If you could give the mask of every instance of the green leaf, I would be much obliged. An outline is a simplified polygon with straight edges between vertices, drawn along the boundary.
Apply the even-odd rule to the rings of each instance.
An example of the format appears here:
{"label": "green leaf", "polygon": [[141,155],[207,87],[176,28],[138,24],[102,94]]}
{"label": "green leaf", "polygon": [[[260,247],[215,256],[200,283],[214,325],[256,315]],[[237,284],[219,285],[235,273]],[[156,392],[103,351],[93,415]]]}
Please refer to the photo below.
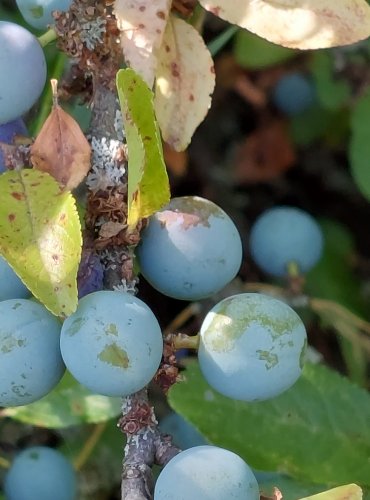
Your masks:
{"label": "green leaf", "polygon": [[11,417],[24,423],[47,428],[63,428],[88,423],[96,423],[106,421],[116,416],[120,413],[120,407],[121,403],[120,398],[111,398],[91,393],[88,389],[81,385],[71,376],[67,371],[59,384],[45,397],[29,405],[12,408],[7,408],[2,411],[4,415]]}
{"label": "green leaf", "polygon": [[133,227],[141,218],[148,217],[158,210],[168,202],[170,198],[169,182],[164,161],[159,129],[155,117],[153,103],[153,94],[141,77],[130,68],[117,72],[117,86],[122,112],[127,141],[128,151],[128,224]]}
{"label": "green leaf", "polygon": [[297,51],[274,44],[246,30],[239,30],[235,38],[234,51],[235,58],[238,64],[243,67],[249,69],[260,69],[282,63],[296,56],[297,55]]}
{"label": "green leaf", "polygon": [[336,110],[346,105],[350,99],[351,93],[350,87],[347,81],[334,76],[334,62],[331,53],[327,51],[317,51],[312,54],[311,69],[316,86],[316,90],[319,101],[323,107],[332,110]]}
{"label": "green leaf", "polygon": [[76,310],[78,300],[76,279],[81,253],[82,240],[80,223],[74,199],[69,192],[63,192],[58,183],[49,175],[37,170],[26,169],[19,171],[9,171],[0,175],[0,252],[34,295],[54,314],[60,316],[67,316]]}
{"label": "green leaf", "polygon": [[365,198],[370,199],[370,130],[369,126],[370,120],[370,89],[361,97],[358,100],[352,112],[351,129],[351,135],[349,147],[349,157],[352,175],[357,186]]}
{"label": "green leaf", "polygon": [[328,146],[332,147],[342,146],[343,142],[347,140],[349,125],[349,113],[347,109],[343,109],[333,111],[325,109],[316,103],[305,111],[296,115],[292,116],[289,123],[291,135],[295,143],[301,146],[306,146],[312,144],[315,140],[323,139]]}
{"label": "green leaf", "polygon": [[369,466],[370,446],[370,395],[365,391],[334,372],[321,365],[306,365],[302,376],[292,388],[278,397],[268,401],[255,403],[247,403],[229,399],[218,394],[204,381],[197,363],[190,363],[185,372],[186,381],[174,386],[169,393],[169,400],[172,407],[194,424],[210,442],[231,450],[243,457],[250,466],[262,470],[274,470],[286,473],[296,478],[315,483],[332,484],[355,482],[363,486],[370,484]]}
{"label": "green leaf", "polygon": [[290,121],[290,131],[294,142],[300,146],[307,146],[324,135],[327,131],[330,120],[330,116],[326,110],[317,105],[313,105],[307,110],[292,117]]}

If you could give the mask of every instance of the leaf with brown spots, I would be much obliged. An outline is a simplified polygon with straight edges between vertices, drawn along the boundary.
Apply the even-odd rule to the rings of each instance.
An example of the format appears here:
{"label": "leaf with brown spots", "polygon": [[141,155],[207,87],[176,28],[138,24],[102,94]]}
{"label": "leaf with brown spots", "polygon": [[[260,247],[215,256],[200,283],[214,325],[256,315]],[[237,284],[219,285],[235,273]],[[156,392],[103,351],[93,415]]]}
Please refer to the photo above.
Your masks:
{"label": "leaf with brown spots", "polygon": [[272,42],[286,47],[302,49],[317,49],[351,44],[370,36],[370,7],[365,0],[270,0],[199,0],[200,4],[208,11],[219,17],[248,30]]}
{"label": "leaf with brown spots", "polygon": [[180,19],[170,15],[159,56],[158,65],[156,75],[155,98],[155,111],[162,134],[164,140],[177,151],[182,151],[188,146],[195,130],[202,121],[206,115],[211,103],[211,96],[215,83],[215,73],[212,58],[203,40],[197,31],[191,25]]}
{"label": "leaf with brown spots", "polygon": [[139,75],[130,68],[118,71],[116,81],[127,141],[128,157],[128,215],[127,220],[131,232],[141,219],[148,217],[168,203],[170,196],[169,182],[163,156],[162,145],[158,125],[154,114],[153,93]]}
{"label": "leaf with brown spots", "polygon": [[87,174],[90,168],[90,164],[91,148],[77,122],[57,104],[55,104],[49,116],[45,122],[34,143],[31,147],[31,161],[33,166],[39,170],[50,174],[63,186],[67,189],[71,190],[78,186]]}
{"label": "leaf with brown spots", "polygon": [[126,64],[137,72],[143,79],[149,87],[153,87],[155,72],[157,65],[157,54],[161,44],[171,6],[171,0],[151,0],[150,2],[141,0],[116,0],[115,4],[114,11],[121,34],[121,44]]}
{"label": "leaf with brown spots", "polygon": [[77,308],[77,286],[76,282],[78,266],[80,261],[82,240],[80,223],[74,199],[69,192],[63,192],[60,186],[49,174],[31,169],[17,171],[10,171],[0,175],[0,253],[8,262],[37,299],[41,301],[53,314],[60,316],[68,316]]}

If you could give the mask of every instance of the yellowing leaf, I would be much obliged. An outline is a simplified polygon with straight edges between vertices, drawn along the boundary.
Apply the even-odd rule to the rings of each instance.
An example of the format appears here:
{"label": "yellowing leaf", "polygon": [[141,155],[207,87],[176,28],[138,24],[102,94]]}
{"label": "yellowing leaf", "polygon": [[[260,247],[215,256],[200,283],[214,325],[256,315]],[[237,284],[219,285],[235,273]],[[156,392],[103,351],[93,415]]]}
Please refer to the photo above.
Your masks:
{"label": "yellowing leaf", "polygon": [[366,38],[370,35],[370,8],[365,0],[199,0],[201,5],[210,12],[221,18],[238,25],[272,42],[286,47],[302,49],[314,49],[351,44]]}
{"label": "yellowing leaf", "polygon": [[349,484],[332,489],[309,497],[303,498],[299,500],[362,500],[363,497],[361,488],[355,484]]}
{"label": "yellowing leaf", "polygon": [[167,203],[170,198],[169,182],[164,161],[160,134],[154,113],[153,100],[153,93],[137,73],[130,68],[117,72],[117,86],[122,112],[127,141],[128,153],[128,222],[129,226],[135,226],[141,218],[148,217]]}
{"label": "yellowing leaf", "polygon": [[213,62],[209,52],[198,32],[190,25],[184,21],[170,15],[159,56],[156,77],[155,100],[155,111],[162,134],[164,140],[177,151],[182,151],[187,147],[195,130],[204,118],[211,104],[211,96],[215,83],[215,78]]}
{"label": "yellowing leaf", "polygon": [[145,3],[141,0],[115,0],[114,11],[121,34],[121,44],[126,64],[136,71],[143,79],[149,87],[152,87],[154,81],[155,71],[157,64],[157,53],[161,45],[162,40],[171,5],[171,0],[153,0]]}
{"label": "yellowing leaf", "polygon": [[91,149],[89,144],[76,121],[58,105],[56,104],[45,122],[34,143],[31,147],[31,161],[34,167],[51,175],[67,189],[70,190],[78,186],[87,174],[90,168],[90,163]]}
{"label": "yellowing leaf", "polygon": [[72,195],[68,192],[63,192],[57,182],[49,174],[34,170],[26,169],[19,171],[8,171],[0,176],[0,252],[13,268],[34,295],[54,314],[60,316],[68,316],[77,308],[77,287],[76,280],[82,245],[80,222]]}

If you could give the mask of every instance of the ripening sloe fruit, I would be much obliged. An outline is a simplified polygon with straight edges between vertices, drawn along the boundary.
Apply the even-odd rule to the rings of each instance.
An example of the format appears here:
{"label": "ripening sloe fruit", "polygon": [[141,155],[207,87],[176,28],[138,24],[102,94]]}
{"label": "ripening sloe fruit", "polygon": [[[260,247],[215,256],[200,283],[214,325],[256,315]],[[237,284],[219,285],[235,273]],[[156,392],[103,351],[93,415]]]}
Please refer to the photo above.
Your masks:
{"label": "ripening sloe fruit", "polygon": [[237,400],[252,401],[264,400],[275,397],[292,386],[300,376],[303,365],[306,342],[306,331],[303,323],[297,314],[286,303],[266,295],[254,293],[244,293],[224,299],[211,309],[203,321],[200,332],[200,343],[198,353],[199,365],[204,376],[212,388],[226,396]]}
{"label": "ripening sloe fruit", "polygon": [[308,213],[298,208],[283,206],[279,206],[266,211],[259,216],[252,227],[250,235],[250,250],[253,260],[263,271],[277,277],[287,276],[289,263],[295,263],[301,273],[306,273],[316,264],[322,255],[323,245],[323,236],[319,225]]}
{"label": "ripening sloe fruit", "polygon": [[5,124],[20,117],[30,109],[35,103],[39,97],[44,87],[46,79],[46,62],[42,48],[36,37],[24,28],[14,23],[0,20],[0,124]]}
{"label": "ripening sloe fruit", "polygon": [[141,273],[152,286],[163,294],[174,298],[186,300],[196,300],[210,296],[219,291],[235,277],[240,267],[242,256],[242,245],[238,231],[231,219],[222,209],[212,202],[203,198],[195,196],[187,196],[172,199],[168,205],[150,217],[148,227],[144,230],[138,252]]}
{"label": "ripening sloe fruit", "polygon": [[214,446],[205,445],[191,448],[180,453],[170,460],[160,473],[155,486],[154,500],[259,500],[260,497],[258,483],[251,469],[238,455],[228,450]]}
{"label": "ripening sloe fruit", "polygon": [[315,93],[313,83],[304,75],[298,72],[294,72],[285,75],[281,77],[273,89],[272,98],[274,104],[279,110],[288,115],[296,115],[308,109],[314,103]]}
{"label": "ripening sloe fruit", "polygon": [[77,493],[77,484],[76,475],[72,465],[59,451],[43,446],[35,446],[24,450],[17,455],[5,477],[4,486],[4,490],[7,500],[75,500]]}
{"label": "ripening sloe fruit", "polygon": [[68,369],[77,380],[94,392],[108,396],[126,396],[142,389],[148,384],[155,374],[160,364],[163,348],[163,341],[160,327],[156,318],[147,305],[142,301],[129,293],[114,291],[99,291],[88,294],[80,300],[76,311],[64,321],[61,336],[61,350],[63,358]]}
{"label": "ripening sloe fruit", "polygon": [[5,407],[12,406],[26,405],[40,399],[51,391],[61,378],[65,370],[59,347],[61,325],[57,318],[47,311],[45,307],[31,300],[23,299],[13,299],[0,302],[0,368],[1,372],[0,383],[0,405]]}
{"label": "ripening sloe fruit", "polygon": [[0,256],[0,301],[17,298],[26,298],[30,296],[30,292],[10,266],[4,258]]}

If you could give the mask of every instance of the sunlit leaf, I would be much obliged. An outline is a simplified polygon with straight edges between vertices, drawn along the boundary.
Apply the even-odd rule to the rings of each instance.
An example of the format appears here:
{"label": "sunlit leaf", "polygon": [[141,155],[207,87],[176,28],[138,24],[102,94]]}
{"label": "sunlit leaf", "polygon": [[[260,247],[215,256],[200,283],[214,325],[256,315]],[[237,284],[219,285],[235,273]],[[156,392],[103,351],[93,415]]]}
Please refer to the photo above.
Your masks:
{"label": "sunlit leaf", "polygon": [[122,112],[127,141],[128,153],[128,224],[133,227],[141,218],[149,216],[167,203],[170,198],[169,183],[163,156],[160,134],[154,113],[153,104],[153,94],[141,77],[131,69],[127,69],[118,71],[117,78],[117,86]]}
{"label": "sunlit leaf", "polygon": [[361,500],[363,496],[362,493],[362,489],[358,485],[354,484],[350,484],[342,486],[336,488],[325,491],[309,497],[303,498],[299,500]]}
{"label": "sunlit leaf", "polygon": [[49,174],[35,170],[26,169],[19,171],[10,171],[0,175],[0,252],[13,268],[33,294],[37,298],[55,315],[68,316],[77,308],[77,289],[76,278],[81,252],[82,241],[80,223],[74,199],[69,192],[63,192],[58,183]]}
{"label": "sunlit leaf", "polygon": [[219,17],[244,28],[272,42],[286,47],[302,49],[313,49],[345,45],[367,38],[370,34],[370,8],[365,0],[343,0],[337,1],[327,0],[200,0],[200,4],[207,10]]}
{"label": "sunlit leaf", "polygon": [[155,111],[164,140],[177,151],[184,150],[190,142],[194,132],[206,115],[211,103],[211,96],[215,83],[215,76],[212,58],[203,40],[197,31],[191,25],[180,19],[170,15],[159,56],[158,65],[156,76],[155,99]]}
{"label": "sunlit leaf", "polygon": [[161,45],[171,5],[171,0],[153,0],[145,3],[141,0],[116,0],[114,7],[115,16],[121,33],[121,44],[126,64],[137,72],[143,79],[150,88],[153,85],[155,72],[157,65],[157,54]]}

